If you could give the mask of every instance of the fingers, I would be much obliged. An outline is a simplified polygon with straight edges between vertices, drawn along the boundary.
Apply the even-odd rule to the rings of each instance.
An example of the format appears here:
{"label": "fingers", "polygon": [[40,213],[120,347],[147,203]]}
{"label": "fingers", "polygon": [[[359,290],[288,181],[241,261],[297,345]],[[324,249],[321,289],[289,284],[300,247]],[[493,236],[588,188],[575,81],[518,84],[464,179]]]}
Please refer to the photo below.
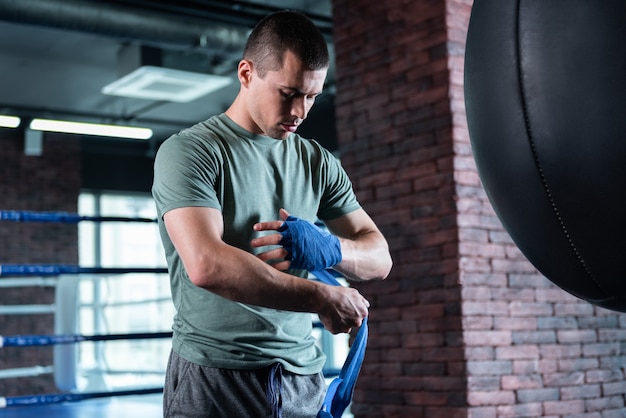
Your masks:
{"label": "fingers", "polygon": [[253,229],[256,231],[277,230],[282,226],[283,222],[284,221],[269,221],[267,222],[260,222],[253,225]]}
{"label": "fingers", "polygon": [[[290,268],[291,261],[285,259],[288,255],[287,250],[283,247],[278,247],[260,253],[255,256],[261,260],[268,263],[278,270],[284,271]],[[255,248],[273,245],[275,245],[279,243],[281,236],[280,234],[274,234],[251,240],[251,246]]]}
{"label": "fingers", "polygon": [[256,231],[277,230],[283,225],[283,221],[288,218],[289,214],[285,209],[280,209],[279,214],[281,220],[262,222],[257,223],[253,225],[253,229]]}
{"label": "fingers", "polygon": [[281,261],[277,261],[270,263],[271,266],[276,269],[282,271],[288,270],[290,267],[291,263],[292,262],[287,260],[283,260]]}
{"label": "fingers", "polygon": [[[256,256],[261,260],[270,264],[275,268],[282,271],[287,270],[290,268],[291,261],[285,259],[289,253],[282,247],[269,250],[259,254]],[[276,231],[283,225],[283,221],[289,216],[288,211],[281,209],[279,214],[282,220],[278,221],[259,222],[253,225],[253,230],[258,231]],[[253,248],[257,248],[267,246],[275,246],[280,245],[283,236],[279,233],[275,234],[272,234],[252,239],[250,244]]]}
{"label": "fingers", "polygon": [[360,327],[364,319],[368,316],[370,304],[368,300],[359,293],[356,289],[341,287],[333,287],[330,293],[325,300],[328,303],[320,309],[319,316],[321,321],[327,330],[333,334],[345,333],[349,332],[353,328]]}
{"label": "fingers", "polygon": [[257,258],[267,263],[274,268],[278,270],[283,271],[290,269],[291,265],[291,260],[285,260],[286,252],[280,249],[276,250],[270,251],[257,255]]}
{"label": "fingers", "polygon": [[269,250],[261,253],[257,255],[257,259],[258,258],[264,261],[267,261],[283,259],[287,256],[287,251],[283,248],[274,248],[276,249]]}
{"label": "fingers", "polygon": [[250,243],[252,247],[256,248],[264,246],[273,245],[279,245],[283,235],[277,234],[268,235],[252,239]]}
{"label": "fingers", "polygon": [[352,324],[353,325],[348,325],[344,323],[338,324],[329,319],[325,319],[320,316],[320,320],[326,329],[332,334],[350,333],[352,330],[352,328],[357,328],[361,326],[363,320],[359,320],[359,321]]}

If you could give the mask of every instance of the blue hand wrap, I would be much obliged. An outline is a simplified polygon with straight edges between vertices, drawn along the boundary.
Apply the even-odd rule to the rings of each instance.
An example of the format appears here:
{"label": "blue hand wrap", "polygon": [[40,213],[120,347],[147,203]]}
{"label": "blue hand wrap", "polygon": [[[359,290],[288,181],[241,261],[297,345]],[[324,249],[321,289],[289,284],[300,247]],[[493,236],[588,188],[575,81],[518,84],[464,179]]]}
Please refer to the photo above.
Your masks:
{"label": "blue hand wrap", "polygon": [[334,266],[341,262],[342,258],[340,243],[338,238],[331,234],[322,230],[312,223],[293,216],[289,216],[278,230],[282,236],[280,243],[288,252],[286,259],[291,260],[291,268],[309,270],[307,271],[323,270]]}
{"label": "blue hand wrap", "polygon": [[[288,252],[286,259],[291,260],[291,267],[295,269],[303,269],[307,270],[324,283],[335,286],[341,285],[327,269],[332,267],[341,262],[342,258],[340,243],[338,238],[324,231],[308,221],[291,216],[290,215],[278,230],[282,236],[280,243]],[[322,406],[316,418],[340,418],[351,401],[352,396],[365,354],[368,336],[367,318],[365,318],[349,351],[348,356],[338,376],[333,380],[328,389]]]}

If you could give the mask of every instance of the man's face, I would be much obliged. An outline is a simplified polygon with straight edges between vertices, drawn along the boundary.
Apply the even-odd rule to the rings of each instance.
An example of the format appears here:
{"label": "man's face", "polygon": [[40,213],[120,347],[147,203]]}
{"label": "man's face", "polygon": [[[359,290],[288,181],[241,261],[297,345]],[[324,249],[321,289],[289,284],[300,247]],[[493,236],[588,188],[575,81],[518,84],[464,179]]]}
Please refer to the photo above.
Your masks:
{"label": "man's face", "polygon": [[303,122],[314,103],[315,99],[322,91],[327,72],[327,69],[312,71],[305,68],[297,57],[288,50],[284,58],[284,65],[280,70],[267,72],[264,78],[260,78],[254,69],[248,86],[247,105],[250,121],[249,130],[256,134],[268,136],[277,139],[286,139],[290,133],[295,132],[298,126]]}

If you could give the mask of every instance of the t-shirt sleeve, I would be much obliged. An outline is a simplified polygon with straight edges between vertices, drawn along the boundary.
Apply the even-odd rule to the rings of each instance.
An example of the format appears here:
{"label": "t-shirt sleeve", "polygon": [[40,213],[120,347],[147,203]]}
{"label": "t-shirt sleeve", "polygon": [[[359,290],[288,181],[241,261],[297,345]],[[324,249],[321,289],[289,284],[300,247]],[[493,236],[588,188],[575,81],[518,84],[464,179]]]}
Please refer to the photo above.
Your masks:
{"label": "t-shirt sleeve", "polygon": [[329,220],[334,219],[361,208],[354,192],[351,181],[338,159],[328,152],[326,155],[326,163],[327,167],[326,174],[326,187],[318,213],[318,217],[322,220]]}
{"label": "t-shirt sleeve", "polygon": [[170,138],[163,143],[159,149],[155,158],[154,169],[154,179],[152,189],[152,193],[155,200],[159,218],[170,210],[183,207],[210,207],[222,210],[215,187],[218,177],[219,159],[218,153],[204,145],[200,144],[191,137],[179,135]]}

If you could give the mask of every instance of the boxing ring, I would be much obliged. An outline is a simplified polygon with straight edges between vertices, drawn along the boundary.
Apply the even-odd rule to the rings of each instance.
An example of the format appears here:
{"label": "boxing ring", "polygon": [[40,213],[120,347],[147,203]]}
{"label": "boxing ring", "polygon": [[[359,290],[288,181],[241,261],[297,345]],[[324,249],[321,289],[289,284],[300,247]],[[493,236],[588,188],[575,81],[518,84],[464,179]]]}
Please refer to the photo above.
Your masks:
{"label": "boxing ring", "polygon": [[[16,396],[0,396],[0,417],[34,417],[61,418],[84,417],[103,418],[143,416],[150,417],[162,416],[162,382],[166,362],[162,361],[151,370],[139,367],[129,370],[116,369],[102,370],[92,365],[91,369],[82,368],[83,357],[122,358],[131,358],[139,364],[144,351],[156,350],[149,342],[158,340],[162,346],[158,351],[168,351],[172,332],[161,329],[130,332],[80,334],[80,316],[88,316],[91,322],[101,323],[104,310],[146,309],[147,305],[170,304],[169,296],[154,298],[115,299],[107,294],[103,303],[101,292],[109,291],[123,281],[130,286],[150,286],[152,281],[168,282],[166,268],[156,267],[106,268],[51,264],[0,264],[0,288],[30,288],[36,286],[55,288],[55,300],[53,304],[40,304],[0,305],[0,315],[25,315],[54,314],[54,333],[49,335],[0,335],[0,351],[7,347],[53,347],[53,364],[0,370],[0,380],[52,374],[59,392]],[[155,223],[156,219],[123,217],[93,217],[67,213],[0,210],[0,221],[11,222],[62,223],[76,224],[80,222],[124,222]],[[135,376],[129,384],[112,384],[108,381],[123,380],[128,375]],[[84,294],[88,294],[91,300],[85,301]],[[169,320],[161,323],[169,328]]]}
{"label": "boxing ring", "polygon": [[[50,418],[88,417],[93,418],[152,417],[162,416],[162,385],[167,361],[165,357],[155,362],[154,370],[99,370],[93,365],[87,369],[80,364],[85,354],[80,347],[88,344],[91,357],[106,357],[104,344],[119,342],[146,344],[150,341],[159,341],[166,345],[169,354],[171,331],[143,329],[123,332],[105,332],[88,334],[81,332],[79,312],[86,310],[91,320],[98,322],[99,314],[95,313],[96,309],[134,306],[143,309],[150,304],[172,304],[170,295],[136,300],[120,300],[103,302],[91,294],[102,286],[112,286],[111,282],[120,281],[126,290],[135,281],[139,281],[140,290],[151,286],[153,281],[159,280],[169,288],[169,280],[166,268],[141,267],[125,268],[109,267],[103,268],[53,264],[0,264],[0,288],[45,286],[55,288],[55,304],[25,305],[0,305],[0,315],[23,315],[54,314],[54,333],[50,335],[0,335],[0,351],[6,347],[53,347],[53,364],[11,369],[0,370],[0,379],[35,376],[52,373],[58,392],[20,396],[0,396],[0,416],[17,418],[39,416]],[[155,223],[156,219],[116,217],[94,217],[65,213],[18,211],[0,210],[0,221],[49,223],[110,222],[126,222]],[[348,344],[336,344],[336,337],[324,330],[320,322],[313,318],[313,326],[322,349],[328,357],[324,372],[328,380],[338,375],[337,362],[345,357]],[[125,352],[118,348],[114,357],[118,360],[130,356],[139,363],[142,353],[155,348],[134,348],[129,344]],[[136,376],[132,383],[124,385],[110,384],[109,380],[118,379],[126,373]],[[170,327],[173,311],[163,323],[165,327]],[[90,300],[83,300],[85,287],[89,289]],[[125,291],[121,293],[144,293]]]}

